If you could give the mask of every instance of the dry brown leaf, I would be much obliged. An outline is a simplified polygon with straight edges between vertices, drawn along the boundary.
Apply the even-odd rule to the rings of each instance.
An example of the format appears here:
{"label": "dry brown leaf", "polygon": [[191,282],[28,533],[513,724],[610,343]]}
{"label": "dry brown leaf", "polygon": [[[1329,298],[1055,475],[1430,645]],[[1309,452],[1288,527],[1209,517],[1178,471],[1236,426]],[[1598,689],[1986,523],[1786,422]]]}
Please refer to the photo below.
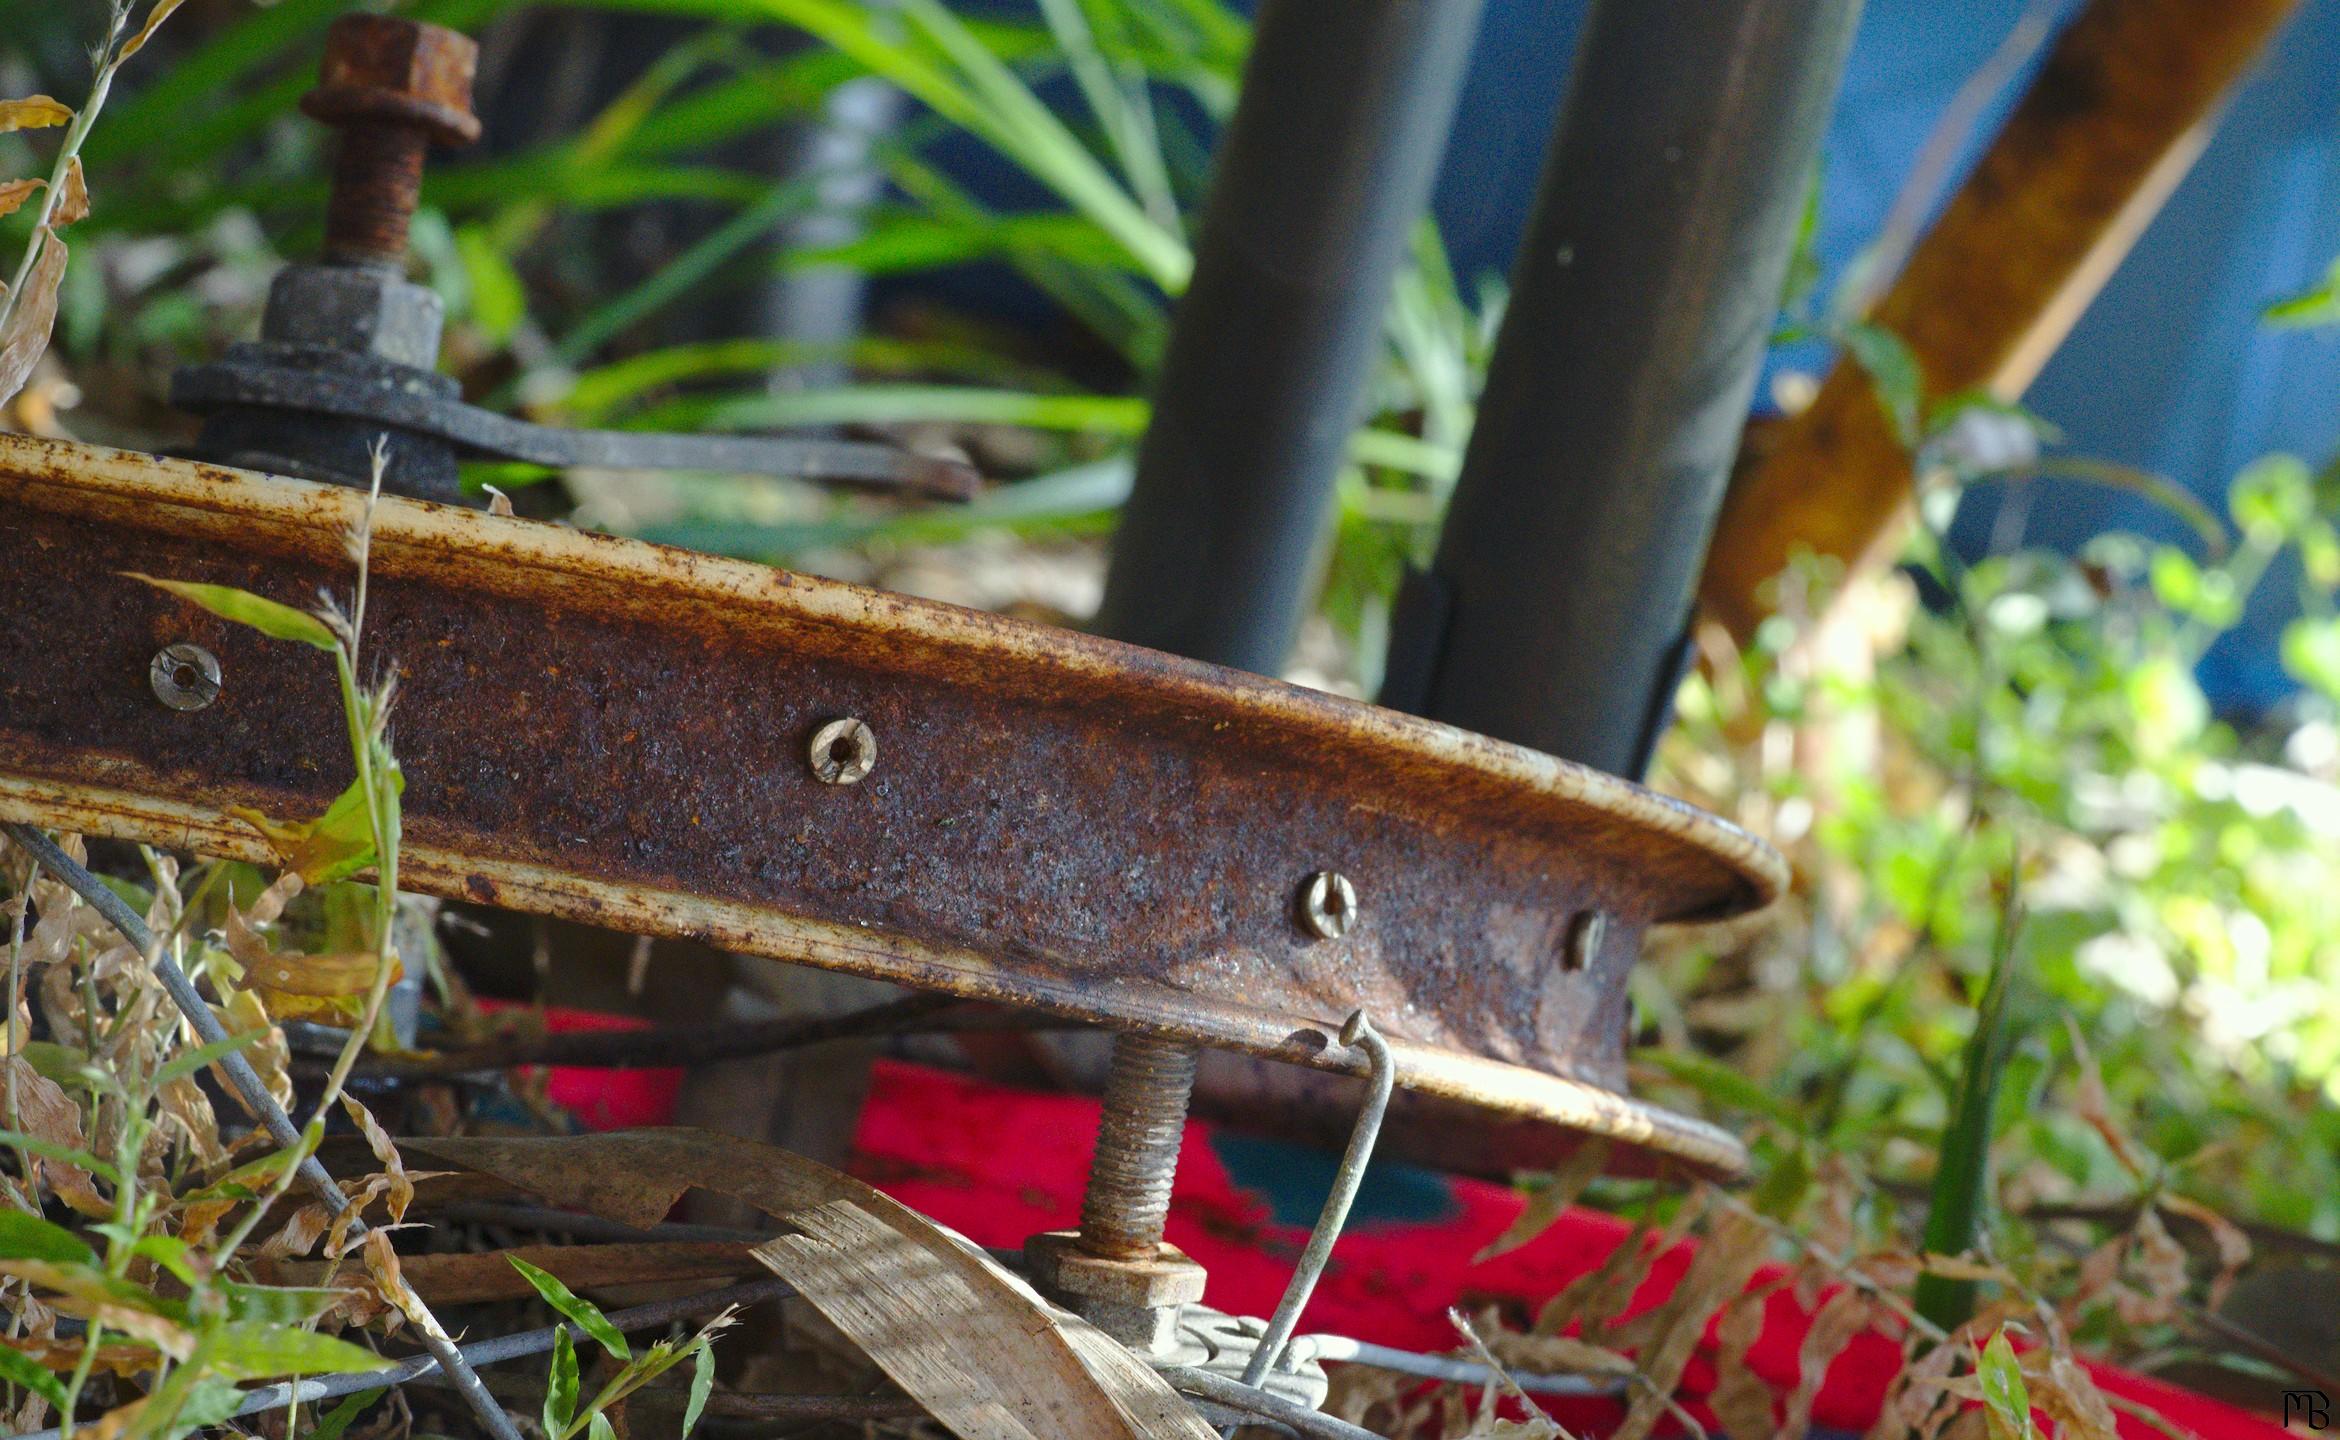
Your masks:
{"label": "dry brown leaf", "polygon": [[1472,1257],[1472,1264],[1479,1264],[1526,1245],[1548,1230],[1577,1200],[1586,1186],[1605,1170],[1611,1147],[1606,1137],[1582,1142],[1545,1184],[1531,1193],[1520,1213],[1507,1228]]}
{"label": "dry brown leaf", "polygon": [[41,93],[25,99],[0,101],[0,134],[29,129],[50,128],[67,124],[74,118],[74,110],[51,97]]}
{"label": "dry brown leaf", "polygon": [[2019,1284],[2016,1278],[2002,1267],[1964,1257],[1927,1253],[1920,1259],[1920,1266],[1925,1273],[1955,1280],[1985,1281],[2011,1286]]}
{"label": "dry brown leaf", "polygon": [[139,52],[157,30],[183,2],[183,0],[157,0],[139,31],[124,43],[118,54],[117,63],[128,60]]}
{"label": "dry brown leaf", "polygon": [[2132,1291],[2117,1298],[2118,1310],[2124,1321],[2133,1325],[2163,1323],[2171,1319],[2188,1286],[2187,1256],[2183,1247],[2171,1236],[2156,1210],[2150,1206],[2142,1211],[2132,1233],[2142,1293]]}
{"label": "dry brown leaf", "polygon": [[358,1125],[375,1159],[382,1164],[388,1184],[387,1210],[393,1222],[403,1221],[414,1196],[414,1186],[395,1144],[366,1107],[353,1097],[342,1096],[343,1108]]}
{"label": "dry brown leaf", "polygon": [[61,227],[86,219],[90,212],[90,198],[80,157],[75,157],[69,162],[63,191],[50,220],[51,225]]}
{"label": "dry brown leaf", "polygon": [[1845,1286],[1827,1300],[1812,1321],[1799,1351],[1799,1381],[1788,1401],[1779,1440],[1804,1440],[1810,1430],[1812,1411],[1828,1367],[1854,1336],[1869,1328],[1873,1315],[1870,1299],[1855,1287]]}
{"label": "dry brown leaf", "polygon": [[2160,1207],[2195,1220],[2208,1230],[2218,1257],[2219,1268],[2209,1287],[2208,1304],[2212,1310],[2221,1309],[2238,1274],[2252,1260],[2253,1248],[2247,1232],[2208,1206],[2180,1195],[2166,1194],[2159,1199]]}
{"label": "dry brown leaf", "polygon": [[1865,1440],[1916,1440],[1938,1428],[1945,1407],[1947,1382],[1961,1351],[1953,1344],[1929,1344],[1922,1354],[1916,1353],[1923,1341],[1913,1331],[1904,1343],[1904,1361]]}
{"label": "dry brown leaf", "polygon": [[323,1235],[332,1218],[332,1213],[323,1204],[311,1203],[300,1208],[271,1236],[258,1249],[256,1258],[266,1262],[306,1256]]}
{"label": "dry brown leaf", "polygon": [[1506,1331],[1484,1322],[1479,1328],[1489,1349],[1508,1367],[1533,1374],[1567,1374],[1629,1376],[1638,1368],[1632,1359],[1620,1352],[1570,1337]]}
{"label": "dry brown leaf", "polygon": [[58,293],[70,251],[51,229],[40,231],[39,253],[22,293],[16,296],[5,327],[0,327],[0,405],[7,405],[23,387],[47,347],[57,311]]}
{"label": "dry brown leaf", "polygon": [[1725,1308],[1718,1329],[1717,1382],[1707,1401],[1731,1440],[1773,1440],[1776,1428],[1774,1395],[1771,1387],[1750,1369],[1745,1358],[1762,1331],[1770,1290],[1744,1292]]}
{"label": "dry brown leaf", "polygon": [[45,187],[46,182],[38,179],[22,179],[0,184],[0,218],[15,213],[34,195]]}
{"label": "dry brown leaf", "polygon": [[[50,1143],[85,1150],[91,1148],[81,1111],[59,1085],[39,1073],[20,1057],[10,1055],[0,1062],[14,1086],[20,1121],[26,1133]],[[90,1173],[65,1161],[44,1157],[36,1162],[48,1187],[76,1213],[99,1218],[112,1218],[115,1209],[96,1191]]]}
{"label": "dry brown leaf", "polygon": [[1675,1407],[1671,1396],[1715,1309],[1742,1290],[1768,1255],[1771,1233],[1752,1217],[1726,1210],[1665,1302],[1634,1321],[1618,1341],[1635,1349],[1645,1385],[1636,1390],[1624,1422],[1612,1433],[1611,1440],[1645,1440],[1658,1421]]}
{"label": "dry brown leaf", "polygon": [[1644,1220],[1603,1260],[1602,1266],[1572,1282],[1541,1309],[1535,1327],[1538,1333],[1558,1333],[1571,1323],[1580,1323],[1581,1332],[1588,1338],[1628,1307],[1658,1259],[1676,1247],[1706,1210],[1707,1199],[1703,1191],[1681,1206],[1664,1233],[1654,1236]]}

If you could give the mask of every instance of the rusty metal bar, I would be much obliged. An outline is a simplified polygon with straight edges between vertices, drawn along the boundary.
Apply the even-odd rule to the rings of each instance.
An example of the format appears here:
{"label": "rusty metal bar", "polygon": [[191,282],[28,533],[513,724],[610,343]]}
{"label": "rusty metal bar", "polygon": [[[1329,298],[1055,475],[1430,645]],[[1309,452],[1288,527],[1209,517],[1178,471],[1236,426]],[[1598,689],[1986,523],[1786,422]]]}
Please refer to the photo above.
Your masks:
{"label": "rusty metal bar", "polygon": [[[2201,151],[2222,101],[2296,8],[2298,0],[2092,0],[2059,37],[2029,91],[1870,317],[1905,340],[1921,364],[1929,399],[1982,388],[2006,401],[2020,397]],[[1744,638],[1770,610],[1761,592],[1803,550],[1857,567],[1888,563],[1904,534],[1913,480],[1912,459],[1857,366],[1839,362],[1810,406],[1788,421],[1732,484],[1699,590],[1702,609]]]}
{"label": "rusty metal bar", "polygon": [[[512,518],[386,498],[376,512],[367,650],[392,662],[401,686],[396,738],[408,784],[402,874],[417,890],[713,944],[1355,1075],[1361,1064],[1332,1038],[1350,1010],[1384,1016],[1401,1086],[1534,1121],[1594,1131],[1727,1172],[1742,1155],[1727,1135],[1624,1096],[1625,973],[1650,922],[1736,912],[1768,900],[1784,880],[1778,856],[1731,825],[1620,781],[1475,735],[1254,677],[995,616]],[[231,805],[287,817],[319,813],[347,781],[335,690],[321,655],[219,621],[122,574],[125,570],[243,586],[298,605],[350,581],[342,540],[366,501],[350,490],[14,436],[0,438],[0,816],[265,862],[270,851]],[[196,711],[166,707],[152,691],[151,658],[173,643],[197,643],[220,662],[217,699]],[[1325,869],[1351,878],[1357,899],[1337,944],[1305,924],[1300,899]],[[1610,917],[1594,947],[1579,915]]]}

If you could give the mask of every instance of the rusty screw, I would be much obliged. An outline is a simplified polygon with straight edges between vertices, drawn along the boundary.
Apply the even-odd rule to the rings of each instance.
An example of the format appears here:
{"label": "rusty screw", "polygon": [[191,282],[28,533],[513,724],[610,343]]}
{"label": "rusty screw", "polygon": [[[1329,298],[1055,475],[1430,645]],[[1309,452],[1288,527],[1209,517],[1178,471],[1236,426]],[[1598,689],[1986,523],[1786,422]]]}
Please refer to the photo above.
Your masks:
{"label": "rusty screw", "polygon": [[166,706],[176,711],[194,711],[204,709],[216,700],[222,686],[222,672],[217,658],[199,645],[182,642],[167,646],[153,657],[149,669],[150,685],[157,698]]}
{"label": "rusty screw", "polygon": [[1172,1184],[1200,1052],[1190,1045],[1127,1032],[1116,1038],[1104,1099],[1098,1141],[1083,1199],[1078,1247],[1090,1254],[1113,1259],[1151,1258],[1163,1240]]}
{"label": "rusty screw", "polygon": [[877,743],[873,730],[860,719],[848,717],[830,722],[816,732],[809,747],[808,758],[816,779],[829,785],[853,785],[871,773],[877,759]]}
{"label": "rusty screw", "polygon": [[440,26],[387,16],[348,14],[329,28],[319,86],[302,98],[304,113],[342,132],[326,220],[326,258],[339,263],[397,266],[404,260],[411,219],[420,197],[424,159],[431,143],[460,147],[477,141],[482,128],[471,107],[478,46],[469,38]]}
{"label": "rusty screw", "polygon": [[1358,911],[1358,896],[1353,884],[1346,876],[1334,871],[1320,871],[1310,876],[1304,883],[1299,894],[1298,909],[1300,922],[1308,933],[1320,939],[1337,939],[1346,934],[1355,922]]}

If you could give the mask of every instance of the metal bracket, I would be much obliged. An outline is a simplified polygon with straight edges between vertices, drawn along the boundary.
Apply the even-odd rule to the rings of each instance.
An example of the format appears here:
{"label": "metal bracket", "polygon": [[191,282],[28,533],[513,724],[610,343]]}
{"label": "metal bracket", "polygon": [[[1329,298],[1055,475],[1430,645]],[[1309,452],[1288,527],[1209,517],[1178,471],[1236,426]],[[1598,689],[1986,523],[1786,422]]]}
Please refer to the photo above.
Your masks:
{"label": "metal bracket", "polygon": [[387,430],[441,446],[449,453],[444,465],[428,464],[415,455],[394,455],[392,463],[451,481],[454,454],[566,467],[624,470],[688,470],[777,476],[894,490],[961,502],[974,496],[980,477],[966,464],[877,444],[791,438],[687,435],[556,428],[517,420],[462,402],[447,377],[371,356],[317,346],[247,342],[231,346],[222,360],[181,369],[174,377],[171,398],[175,407],[215,418],[206,431],[206,449],[234,451],[253,462],[340,483],[365,483],[365,473],[347,474],[352,456],[324,464],[273,451],[295,448],[252,444],[233,422],[254,409],[310,426],[315,416],[358,422],[366,433]]}

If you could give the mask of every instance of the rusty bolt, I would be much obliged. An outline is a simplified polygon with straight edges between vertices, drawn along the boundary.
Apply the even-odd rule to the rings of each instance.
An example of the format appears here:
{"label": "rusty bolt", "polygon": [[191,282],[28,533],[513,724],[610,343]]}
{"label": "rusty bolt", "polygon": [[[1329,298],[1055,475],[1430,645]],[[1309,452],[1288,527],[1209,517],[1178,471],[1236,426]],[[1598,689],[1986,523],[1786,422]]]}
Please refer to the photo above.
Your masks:
{"label": "rusty bolt", "polygon": [[815,777],[824,784],[847,785],[858,783],[872,771],[877,757],[877,745],[874,733],[864,721],[849,717],[829,722],[816,732],[809,748],[809,759]]}
{"label": "rusty bolt", "polygon": [[1301,888],[1298,907],[1300,922],[1310,934],[1320,939],[1337,939],[1347,933],[1354,923],[1358,912],[1358,897],[1352,882],[1345,876],[1333,871],[1320,871],[1310,876]]}
{"label": "rusty bolt", "polygon": [[201,646],[182,642],[167,646],[153,657],[149,669],[150,684],[156,697],[169,708],[180,711],[199,711],[215,701],[221,689],[221,668],[216,658]]}
{"label": "rusty bolt", "polygon": [[1105,1093],[1098,1140],[1081,1209],[1080,1248],[1091,1255],[1123,1260],[1149,1257],[1162,1242],[1174,1175],[1200,1054],[1193,1046],[1132,1032],[1116,1037]]}
{"label": "rusty bolt", "polygon": [[1573,917],[1567,932],[1563,955],[1563,966],[1567,971],[1580,972],[1589,969],[1601,950],[1606,938],[1607,918],[1603,911],[1587,910]]}
{"label": "rusty bolt", "polygon": [[398,265],[405,255],[411,218],[420,198],[424,158],[431,143],[458,147],[476,142],[482,129],[471,108],[478,47],[470,38],[436,25],[387,16],[349,13],[329,27],[319,85],[302,99],[303,112],[342,131],[326,225],[327,258],[344,263]]}

